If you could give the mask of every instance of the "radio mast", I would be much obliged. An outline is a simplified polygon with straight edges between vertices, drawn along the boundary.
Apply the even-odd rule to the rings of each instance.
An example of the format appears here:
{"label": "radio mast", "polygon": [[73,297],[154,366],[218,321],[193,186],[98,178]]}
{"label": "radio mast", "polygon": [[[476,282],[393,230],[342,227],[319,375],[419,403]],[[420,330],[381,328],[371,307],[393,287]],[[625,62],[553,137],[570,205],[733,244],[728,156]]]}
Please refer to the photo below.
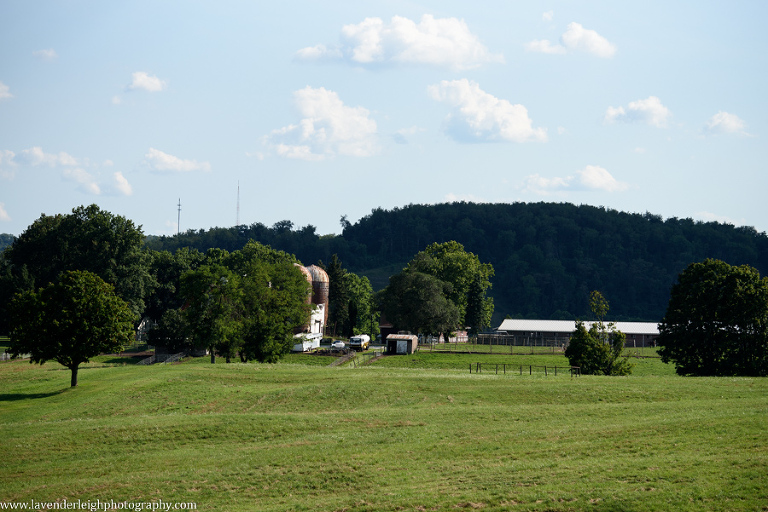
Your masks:
{"label": "radio mast", "polygon": [[179,200],[177,207],[178,207],[177,226],[177,236],[180,232],[180,214],[181,208],[180,197]]}
{"label": "radio mast", "polygon": [[240,212],[239,189],[239,181],[238,179],[237,190],[237,203],[236,222],[236,226],[237,228],[240,224],[240,220],[239,216]]}

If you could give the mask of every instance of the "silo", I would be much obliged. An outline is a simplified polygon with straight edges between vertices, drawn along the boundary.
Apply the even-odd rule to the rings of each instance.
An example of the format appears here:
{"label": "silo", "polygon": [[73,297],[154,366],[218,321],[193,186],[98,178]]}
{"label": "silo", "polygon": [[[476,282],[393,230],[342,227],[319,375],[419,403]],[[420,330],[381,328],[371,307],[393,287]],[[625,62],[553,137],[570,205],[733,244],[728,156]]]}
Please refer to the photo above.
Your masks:
{"label": "silo", "polygon": [[324,305],[325,314],[323,325],[327,324],[329,307],[329,276],[323,269],[315,265],[312,265],[307,268],[312,277],[312,298],[311,302],[314,304],[320,304]]}
{"label": "silo", "polygon": [[[294,266],[298,267],[314,290],[313,280],[313,276],[311,272],[305,267],[297,263],[294,263]],[[311,319],[308,317],[305,324],[301,327],[299,327],[294,330],[294,334],[305,332],[309,332],[310,329]],[[307,296],[306,301],[308,304],[312,303],[312,296],[314,292],[310,291]]]}

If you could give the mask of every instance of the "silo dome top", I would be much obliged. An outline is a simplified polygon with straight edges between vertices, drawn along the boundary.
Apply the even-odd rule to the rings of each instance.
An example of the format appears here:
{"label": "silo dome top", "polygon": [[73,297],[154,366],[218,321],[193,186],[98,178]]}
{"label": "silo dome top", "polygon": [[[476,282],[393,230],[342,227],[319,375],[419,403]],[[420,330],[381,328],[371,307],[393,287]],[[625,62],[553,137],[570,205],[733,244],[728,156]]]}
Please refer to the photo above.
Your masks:
{"label": "silo dome top", "polygon": [[325,270],[315,265],[312,265],[306,268],[312,276],[312,281],[314,282],[329,283],[329,277]]}
{"label": "silo dome top", "polygon": [[313,280],[313,274],[305,267],[297,263],[294,263],[294,266],[298,267],[304,275],[307,280],[310,284]]}

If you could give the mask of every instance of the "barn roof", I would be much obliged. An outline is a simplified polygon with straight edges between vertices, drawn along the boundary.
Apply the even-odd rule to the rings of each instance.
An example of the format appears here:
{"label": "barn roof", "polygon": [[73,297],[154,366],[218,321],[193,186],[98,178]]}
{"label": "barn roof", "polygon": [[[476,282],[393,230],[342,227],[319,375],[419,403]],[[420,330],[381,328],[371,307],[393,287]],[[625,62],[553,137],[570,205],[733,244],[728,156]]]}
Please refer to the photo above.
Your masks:
{"label": "barn roof", "polygon": [[[568,320],[543,320],[521,319],[505,319],[497,329],[499,331],[515,332],[519,331],[535,333],[549,332],[556,333],[570,333],[575,330],[576,322]],[[657,323],[645,322],[615,322],[616,328],[625,334],[634,334],[657,335],[659,334]],[[584,322],[586,328],[589,329],[593,322]],[[606,325],[610,322],[606,321]]]}

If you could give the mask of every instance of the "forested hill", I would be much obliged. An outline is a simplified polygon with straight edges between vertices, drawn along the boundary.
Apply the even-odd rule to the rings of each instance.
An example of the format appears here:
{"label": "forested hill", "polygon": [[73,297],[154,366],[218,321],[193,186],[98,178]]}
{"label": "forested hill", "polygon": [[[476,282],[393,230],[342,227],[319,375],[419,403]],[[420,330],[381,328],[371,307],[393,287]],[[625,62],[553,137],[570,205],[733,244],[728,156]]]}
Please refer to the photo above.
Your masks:
{"label": "forested hill", "polygon": [[665,220],[653,214],[633,214],[590,206],[554,203],[479,204],[463,203],[412,205],[392,210],[377,209],[354,224],[347,224],[341,236],[318,236],[312,226],[295,229],[290,221],[283,221],[269,228],[261,224],[187,232],[173,237],[152,237],[147,243],[150,248],[173,250],[180,247],[239,249],[249,238],[294,254],[305,263],[327,261],[335,252],[349,270],[369,277],[376,290],[385,286],[389,275],[398,271],[418,252],[431,243],[455,240],[496,268],[491,291],[495,301],[494,325],[506,316],[535,318],[570,319],[587,316],[589,291],[600,290],[610,303],[611,319],[659,321],[666,310],[670,289],[678,274],[690,263],[710,257],[720,259],[734,265],[748,264],[757,268],[763,276],[768,272],[768,236],[751,228],[673,218]]}

